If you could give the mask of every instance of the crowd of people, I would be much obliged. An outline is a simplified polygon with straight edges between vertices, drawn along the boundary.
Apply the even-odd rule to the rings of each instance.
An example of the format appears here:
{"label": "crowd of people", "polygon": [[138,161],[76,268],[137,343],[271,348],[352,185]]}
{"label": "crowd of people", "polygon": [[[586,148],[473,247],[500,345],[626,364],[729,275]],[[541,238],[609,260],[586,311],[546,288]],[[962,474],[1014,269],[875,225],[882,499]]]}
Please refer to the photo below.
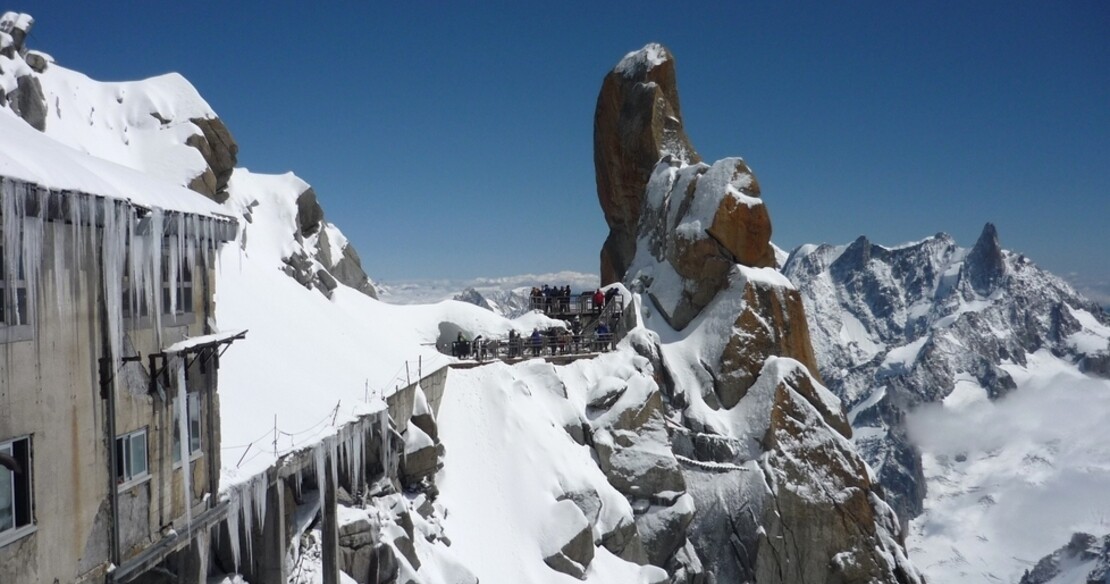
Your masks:
{"label": "crowd of people", "polygon": [[[548,315],[556,315],[566,319],[566,326],[535,327],[530,334],[511,329],[506,339],[486,339],[480,335],[471,340],[461,331],[451,346],[452,355],[459,358],[474,358],[480,361],[490,358],[503,358],[514,359],[530,357],[565,355],[607,351],[612,348],[614,332],[620,321],[621,313],[619,309],[603,313],[604,307],[614,300],[619,290],[615,287],[603,292],[600,288],[573,296],[569,285],[560,287],[545,285],[541,287],[532,287],[530,295],[532,308]],[[587,319],[588,323],[584,325],[582,317]]]}
{"label": "crowd of people", "polygon": [[604,292],[599,288],[593,291],[582,291],[576,298],[573,294],[569,285],[558,287],[545,284],[540,287],[533,287],[530,292],[531,308],[535,310],[539,310],[549,315],[554,314],[581,313],[600,313],[604,306],[618,293],[616,287]]}
{"label": "crowd of people", "polygon": [[560,327],[534,328],[531,334],[523,334],[511,329],[506,339],[487,339],[480,335],[469,341],[464,333],[459,332],[452,346],[452,355],[459,358],[474,358],[480,361],[503,356],[510,359],[548,355],[555,356],[608,351],[612,348],[613,336],[610,326],[602,321],[591,334],[584,334],[580,321],[576,318],[570,329]]}

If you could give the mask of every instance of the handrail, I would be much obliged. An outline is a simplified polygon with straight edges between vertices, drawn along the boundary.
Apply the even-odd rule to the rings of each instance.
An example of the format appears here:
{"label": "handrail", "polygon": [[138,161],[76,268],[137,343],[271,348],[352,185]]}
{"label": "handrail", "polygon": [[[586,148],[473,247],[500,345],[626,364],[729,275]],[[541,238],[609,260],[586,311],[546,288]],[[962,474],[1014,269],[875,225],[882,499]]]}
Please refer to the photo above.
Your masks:
{"label": "handrail", "polygon": [[[534,339],[529,335],[522,335],[511,340],[507,337],[486,338],[480,337],[472,341],[466,340],[451,342],[452,356],[463,359],[473,359],[479,362],[483,362],[495,359],[508,360],[551,355],[580,355],[607,351],[611,349],[615,333],[621,321],[613,316],[624,312],[624,295],[616,294],[595,313],[592,308],[592,296],[590,300],[591,311],[587,314],[592,317],[577,334],[564,329],[554,333],[542,332],[538,338]],[[597,333],[599,323],[612,323],[608,333]]]}

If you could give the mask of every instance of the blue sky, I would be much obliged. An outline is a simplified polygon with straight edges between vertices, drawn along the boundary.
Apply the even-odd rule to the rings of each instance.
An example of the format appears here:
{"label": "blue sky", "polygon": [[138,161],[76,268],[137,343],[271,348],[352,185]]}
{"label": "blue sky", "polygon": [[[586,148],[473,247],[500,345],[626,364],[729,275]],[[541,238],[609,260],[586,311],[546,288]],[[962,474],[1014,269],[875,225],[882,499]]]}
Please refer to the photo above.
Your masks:
{"label": "blue sky", "polygon": [[1104,2],[757,3],[431,3],[334,2],[306,4],[237,1],[193,3],[85,3],[31,2],[9,6],[37,18],[29,45],[52,54],[58,63],[104,80],[134,79],[176,70],[190,79],[229,126],[240,145],[240,165],[261,172],[293,171],[316,187],[328,216],[354,241],[374,279],[463,278],[572,270],[595,272],[607,229],[596,197],[592,153],[592,115],[602,77],[624,54],[654,40],[668,46],[677,58],[680,95],[688,133],[705,160],[743,155],[758,175],[774,223],[774,241],[787,249],[806,242],[845,243],[864,233],[877,243],[897,244],[945,230],[969,247],[987,220],[997,224],[1003,245],[1110,296],[1110,5]]}

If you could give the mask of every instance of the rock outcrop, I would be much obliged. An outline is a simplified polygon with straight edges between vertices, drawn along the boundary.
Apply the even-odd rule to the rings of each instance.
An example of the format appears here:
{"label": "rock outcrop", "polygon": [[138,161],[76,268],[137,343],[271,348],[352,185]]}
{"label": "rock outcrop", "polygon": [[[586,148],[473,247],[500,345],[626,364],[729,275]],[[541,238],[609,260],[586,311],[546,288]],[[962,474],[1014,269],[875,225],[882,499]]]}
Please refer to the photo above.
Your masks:
{"label": "rock outcrop", "polygon": [[1084,582],[1088,584],[1102,584],[1110,581],[1110,535],[1099,538],[1086,533],[1074,533],[1069,543],[1038,561],[1032,569],[1025,572],[1019,584],[1064,584],[1068,582]]}
{"label": "rock outcrop", "polygon": [[685,135],[678,96],[674,60],[662,45],[651,44],[638,51],[628,54],[605,78],[598,98],[594,122],[594,155],[598,195],[611,231],[601,252],[602,284],[606,285],[621,280],[633,257],[644,189],[653,168],[663,155],[670,154],[688,163],[700,162],[700,158]]}
{"label": "rock outcrop", "polygon": [[[588,402],[608,409],[591,420],[592,441],[601,467],[612,484],[631,501],[636,514],[636,533],[649,563],[666,568],[673,582],[730,581],[787,582],[921,582],[906,556],[899,523],[850,439],[852,430],[839,400],[821,384],[801,294],[778,272],[774,246],[770,245],[771,223],[757,178],[742,158],[727,158],[708,165],[701,162],[682,129],[673,59],[663,46],[650,45],[625,57],[604,80],[595,118],[595,162],[599,198],[611,231],[602,251],[602,281],[620,280],[651,303],[642,307],[646,326],[666,332],[667,339],[633,332],[628,341],[653,364],[662,393],[640,395],[633,389],[600,391]],[[636,464],[622,464],[619,453],[627,453]]]}
{"label": "rock outcrop", "polygon": [[207,165],[204,171],[190,182],[188,187],[222,204],[228,200],[227,184],[237,163],[238,146],[225,124],[217,117],[210,118],[194,118],[190,120],[202,133],[194,134],[186,140],[186,144],[195,148],[200,152]]}

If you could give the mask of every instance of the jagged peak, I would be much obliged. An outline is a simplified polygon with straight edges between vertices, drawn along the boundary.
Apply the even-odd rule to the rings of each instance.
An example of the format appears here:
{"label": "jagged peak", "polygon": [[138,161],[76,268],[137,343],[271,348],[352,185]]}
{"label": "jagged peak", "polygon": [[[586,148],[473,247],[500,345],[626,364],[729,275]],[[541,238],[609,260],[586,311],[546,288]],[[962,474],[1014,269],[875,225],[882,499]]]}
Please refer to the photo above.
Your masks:
{"label": "jagged peak", "polygon": [[984,251],[991,251],[996,250],[1001,251],[998,234],[996,227],[993,223],[987,222],[984,226],[978,239],[972,249],[973,254],[975,249],[980,249]]}
{"label": "jagged peak", "polygon": [[625,77],[640,77],[665,62],[672,59],[670,52],[662,44],[654,43],[649,43],[639,50],[630,52],[612,69]]}
{"label": "jagged peak", "polygon": [[964,265],[964,274],[972,288],[978,293],[985,296],[990,294],[1006,272],[1006,267],[996,228],[993,224],[988,222],[984,227],[976,243],[968,253]]}

